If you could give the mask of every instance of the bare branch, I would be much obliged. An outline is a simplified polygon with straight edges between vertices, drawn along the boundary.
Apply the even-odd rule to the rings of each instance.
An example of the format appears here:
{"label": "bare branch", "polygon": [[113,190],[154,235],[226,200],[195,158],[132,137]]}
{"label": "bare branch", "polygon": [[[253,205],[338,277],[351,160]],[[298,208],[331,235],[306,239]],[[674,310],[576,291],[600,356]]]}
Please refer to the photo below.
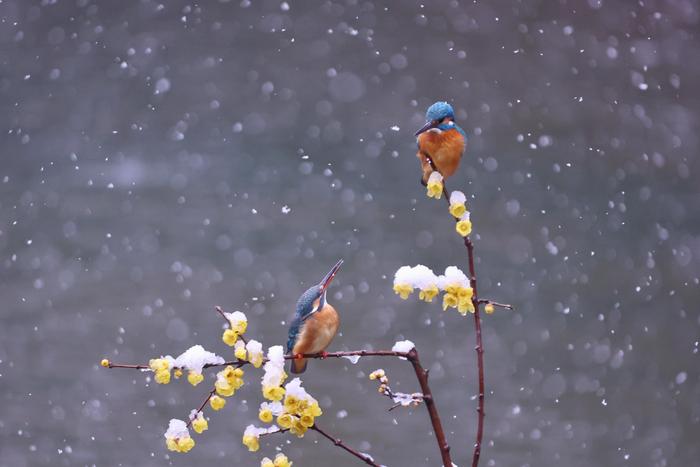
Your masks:
{"label": "bare branch", "polygon": [[[476,346],[478,373],[478,382],[479,388],[477,413],[478,411],[478,420],[476,440],[474,446],[472,461],[472,467],[478,467],[481,451],[483,436],[484,414],[484,394],[485,390],[484,377],[483,348],[480,313],[480,306],[483,302],[478,299],[474,255],[474,246],[469,235],[463,239],[467,252],[469,269],[470,284],[473,291],[472,302],[474,306],[474,322],[476,338]],[[443,181],[443,192],[446,203],[449,205],[450,194]],[[426,155],[427,160],[434,171],[438,170],[432,158]]]}
{"label": "bare branch", "polygon": [[513,305],[500,303],[492,300],[485,299],[481,299],[477,301],[480,304],[485,304],[485,305],[489,304],[494,306],[506,309],[513,310],[514,309]]}
{"label": "bare branch", "polygon": [[[212,389],[208,394],[206,398],[201,404],[198,409],[196,413],[202,412],[202,411],[206,405],[215,393],[215,389]],[[188,417],[188,421],[186,425],[189,429],[193,421],[193,418],[189,416]]]}
{"label": "bare branch", "polygon": [[360,452],[352,448],[347,445],[340,439],[332,436],[323,430],[315,424],[309,428],[314,430],[332,442],[337,446],[351,454],[364,462],[369,465],[376,467],[380,467],[380,465],[374,462],[370,456],[366,454]]}

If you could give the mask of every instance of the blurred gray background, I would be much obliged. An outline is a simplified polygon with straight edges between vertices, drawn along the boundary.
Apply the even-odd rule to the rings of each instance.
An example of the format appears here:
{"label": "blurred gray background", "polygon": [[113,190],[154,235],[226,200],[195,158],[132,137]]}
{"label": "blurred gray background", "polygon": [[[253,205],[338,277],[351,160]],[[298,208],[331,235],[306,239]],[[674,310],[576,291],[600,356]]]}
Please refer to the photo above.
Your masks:
{"label": "blurred gray background", "polygon": [[[282,344],[296,298],[342,256],[346,261],[330,292],[344,323],[331,349],[389,348],[397,339],[412,338],[422,353],[458,466],[470,465],[475,428],[475,364],[473,322],[433,304],[399,300],[390,289],[393,273],[400,265],[423,263],[439,271],[452,264],[467,268],[464,250],[442,201],[427,200],[420,185],[413,133],[422,123],[425,107],[437,99],[450,100],[470,139],[466,157],[447,187],[467,192],[473,214],[480,295],[514,304],[517,312],[500,311],[484,319],[487,398],[483,466],[700,466],[700,290],[700,202],[698,154],[699,4],[694,1],[606,1],[384,2],[176,1],[2,0],[0,10],[0,466],[255,466],[280,445],[297,466],[360,464],[312,432],[303,439],[269,438],[257,454],[248,453],[240,442],[244,426],[256,422],[260,375],[248,372],[246,387],[212,421],[189,455],[168,453],[162,435],[170,418],[184,418],[204,397],[212,380],[194,389],[182,380],[156,387],[142,373],[98,368],[100,358],[136,363],[161,354],[177,354],[196,343],[228,356],[214,304],[248,313],[250,334],[267,345]],[[388,370],[396,390],[415,391],[417,383],[405,362],[363,359],[356,366],[347,361],[311,362],[304,382],[326,411],[318,424],[389,466],[440,464],[424,408],[391,411],[365,376],[380,365]]]}

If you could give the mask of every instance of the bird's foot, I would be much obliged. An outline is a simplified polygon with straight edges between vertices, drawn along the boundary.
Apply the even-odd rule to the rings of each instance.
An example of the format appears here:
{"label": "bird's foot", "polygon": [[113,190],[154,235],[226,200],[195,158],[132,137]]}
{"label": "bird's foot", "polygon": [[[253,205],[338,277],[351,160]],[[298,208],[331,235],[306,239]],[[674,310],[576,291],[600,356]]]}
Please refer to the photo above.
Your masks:
{"label": "bird's foot", "polygon": [[319,352],[320,359],[326,359],[328,356],[328,352],[324,351]]}
{"label": "bird's foot", "polygon": [[296,353],[298,354],[294,354],[294,358],[295,360],[299,360],[303,359],[303,354],[301,353]]}

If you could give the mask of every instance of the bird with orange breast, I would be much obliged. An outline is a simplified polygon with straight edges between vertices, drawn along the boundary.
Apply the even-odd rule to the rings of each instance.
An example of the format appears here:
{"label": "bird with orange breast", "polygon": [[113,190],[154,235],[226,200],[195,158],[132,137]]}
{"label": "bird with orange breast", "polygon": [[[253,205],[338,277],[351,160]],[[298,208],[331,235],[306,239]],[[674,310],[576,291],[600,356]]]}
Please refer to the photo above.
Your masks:
{"label": "bird with orange breast", "polygon": [[300,356],[304,354],[324,353],[326,349],[336,335],[339,325],[339,317],[334,307],[329,304],[326,296],[328,287],[338,271],[343,262],[341,258],[321,281],[320,283],[311,287],[302,294],[297,303],[295,315],[289,329],[287,347],[287,354],[291,353],[295,358],[291,360],[291,372],[296,374],[305,372],[308,361]]}
{"label": "bird with orange breast", "polygon": [[416,132],[418,151],[417,156],[421,163],[423,173],[421,182],[425,185],[433,170],[428,160],[430,158],[441,175],[445,178],[450,177],[456,172],[465,149],[467,138],[464,130],[457,125],[454,120],[454,111],[451,105],[446,102],[437,102],[428,107],[426,114],[426,124]]}

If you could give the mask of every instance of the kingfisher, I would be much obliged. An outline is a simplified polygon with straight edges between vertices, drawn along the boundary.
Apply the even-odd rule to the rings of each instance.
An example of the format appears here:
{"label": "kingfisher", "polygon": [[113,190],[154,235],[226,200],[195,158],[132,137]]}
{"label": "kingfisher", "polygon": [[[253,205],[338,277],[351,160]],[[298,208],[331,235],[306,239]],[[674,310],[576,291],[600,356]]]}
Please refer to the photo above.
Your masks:
{"label": "kingfisher", "polygon": [[287,351],[296,357],[291,360],[291,372],[296,374],[305,372],[308,359],[300,358],[301,354],[318,353],[323,353],[335,336],[340,323],[338,313],[326,300],[327,289],[343,263],[341,258],[319,283],[311,287],[302,294],[297,302],[295,315],[291,323],[288,334]]}
{"label": "kingfisher", "polygon": [[429,106],[426,112],[426,124],[416,132],[418,151],[417,156],[420,160],[423,173],[421,181],[425,186],[433,170],[428,160],[428,156],[432,160],[440,174],[445,178],[452,176],[457,169],[466,147],[467,138],[464,130],[455,123],[453,107],[448,102],[439,101]]}

